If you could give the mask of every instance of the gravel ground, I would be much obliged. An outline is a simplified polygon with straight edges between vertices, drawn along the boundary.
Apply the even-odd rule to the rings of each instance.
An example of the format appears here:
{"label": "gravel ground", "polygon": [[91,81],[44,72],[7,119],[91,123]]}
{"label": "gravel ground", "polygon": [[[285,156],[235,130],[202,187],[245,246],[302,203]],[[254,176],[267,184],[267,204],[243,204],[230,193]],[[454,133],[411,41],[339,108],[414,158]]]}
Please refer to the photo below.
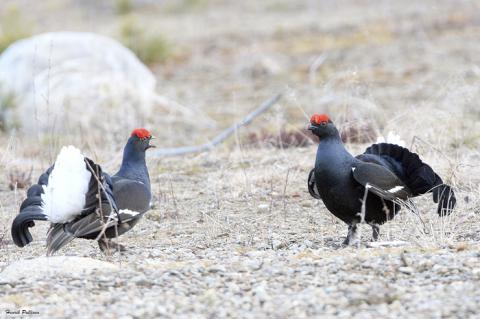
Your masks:
{"label": "gravel ground", "polygon": [[[415,214],[404,211],[393,221],[382,227],[381,241],[397,243],[400,247],[370,247],[370,229],[364,225],[361,246],[357,248],[342,248],[340,244],[347,228],[330,215],[321,203],[308,196],[305,180],[315,152],[314,145],[307,148],[279,149],[252,149],[230,152],[217,151],[180,161],[171,159],[149,162],[154,182],[155,206],[135,228],[119,240],[129,248],[125,254],[102,255],[94,242],[77,239],[52,259],[46,259],[44,243],[47,225],[38,223],[32,233],[37,240],[24,249],[18,249],[10,242],[4,243],[0,266],[5,268],[0,277],[0,308],[12,310],[30,310],[40,313],[32,316],[41,318],[64,317],[146,318],[153,317],[275,317],[410,318],[414,315],[420,318],[478,318],[480,267],[479,222],[478,203],[460,201],[458,210],[450,217],[441,219],[435,215],[435,206],[428,195],[416,201],[423,225]],[[2,223],[9,224],[14,215],[13,205],[8,214],[2,216]],[[13,192],[3,192],[2,202],[12,201]],[[472,195],[471,191],[459,189],[458,198]]]}

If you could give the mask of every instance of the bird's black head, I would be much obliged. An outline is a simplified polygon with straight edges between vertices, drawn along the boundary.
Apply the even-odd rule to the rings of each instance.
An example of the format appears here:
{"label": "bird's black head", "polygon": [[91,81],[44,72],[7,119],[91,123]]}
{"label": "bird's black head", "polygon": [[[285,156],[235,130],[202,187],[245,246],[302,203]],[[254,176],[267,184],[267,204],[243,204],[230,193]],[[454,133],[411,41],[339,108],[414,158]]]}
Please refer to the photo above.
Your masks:
{"label": "bird's black head", "polygon": [[131,146],[135,152],[145,152],[146,150],[155,146],[150,144],[151,140],[154,138],[149,131],[143,128],[140,128],[133,130],[130,137],[128,142]]}
{"label": "bird's black head", "polygon": [[332,136],[336,136],[339,134],[338,131],[333,123],[330,119],[328,115],[324,114],[318,115],[320,114],[314,114],[310,120],[310,124],[308,128],[312,133],[322,139]]}

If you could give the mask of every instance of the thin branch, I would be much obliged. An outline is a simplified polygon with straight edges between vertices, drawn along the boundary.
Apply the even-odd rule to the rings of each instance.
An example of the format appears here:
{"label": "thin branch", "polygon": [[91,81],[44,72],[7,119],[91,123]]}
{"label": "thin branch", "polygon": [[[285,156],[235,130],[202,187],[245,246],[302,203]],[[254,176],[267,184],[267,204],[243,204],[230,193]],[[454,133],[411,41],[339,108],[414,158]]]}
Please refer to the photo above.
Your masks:
{"label": "thin branch", "polygon": [[241,121],[234,124],[229,127],[216,136],[216,137],[209,142],[200,145],[180,147],[168,148],[164,148],[158,149],[152,152],[151,156],[155,158],[161,157],[182,155],[185,154],[198,153],[212,150],[216,146],[221,143],[238,130],[238,129],[251,123],[255,118],[269,109],[279,101],[283,94],[278,94],[263,103],[256,109],[243,118]]}

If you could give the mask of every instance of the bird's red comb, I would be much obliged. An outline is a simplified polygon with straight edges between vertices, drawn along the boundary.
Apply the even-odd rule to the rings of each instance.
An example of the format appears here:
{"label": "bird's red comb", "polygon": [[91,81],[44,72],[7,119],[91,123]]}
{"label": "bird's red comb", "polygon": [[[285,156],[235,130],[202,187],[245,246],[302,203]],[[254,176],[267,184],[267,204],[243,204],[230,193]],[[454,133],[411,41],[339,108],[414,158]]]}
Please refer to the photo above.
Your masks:
{"label": "bird's red comb", "polygon": [[316,114],[315,114],[311,117],[310,122],[312,124],[321,124],[323,122],[329,122],[330,120],[329,116],[325,114],[320,114],[322,115]]}
{"label": "bird's red comb", "polygon": [[139,129],[134,129],[131,134],[131,136],[136,136],[141,139],[148,138],[152,137],[151,136],[151,133],[147,130],[143,128],[137,128]]}

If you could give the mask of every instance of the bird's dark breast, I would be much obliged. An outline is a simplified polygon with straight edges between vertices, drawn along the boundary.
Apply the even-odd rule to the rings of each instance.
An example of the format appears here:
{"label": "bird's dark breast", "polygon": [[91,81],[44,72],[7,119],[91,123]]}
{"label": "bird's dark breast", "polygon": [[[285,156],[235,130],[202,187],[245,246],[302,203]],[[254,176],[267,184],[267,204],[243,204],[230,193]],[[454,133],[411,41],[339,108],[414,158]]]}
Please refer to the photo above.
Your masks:
{"label": "bird's dark breast", "polygon": [[[315,172],[316,183],[318,186],[319,192],[324,203],[328,210],[338,218],[348,224],[355,222],[360,222],[361,219],[360,214],[362,210],[362,201],[365,194],[365,188],[355,181],[349,172],[345,171],[341,174],[344,178],[339,178],[328,171],[319,170]],[[387,221],[392,219],[399,208],[398,206],[389,201],[385,201],[372,193],[368,193],[365,211],[365,222],[370,223],[382,224]],[[351,168],[346,169],[351,170]]]}
{"label": "bird's dark breast", "polygon": [[347,166],[341,170],[337,170],[333,171],[315,168],[315,175],[316,183],[321,197],[325,205],[330,212],[343,221],[348,224],[350,224],[355,220],[357,220],[356,211],[358,204],[358,186],[353,183],[349,178],[341,178],[341,176],[347,176],[349,168]]}

